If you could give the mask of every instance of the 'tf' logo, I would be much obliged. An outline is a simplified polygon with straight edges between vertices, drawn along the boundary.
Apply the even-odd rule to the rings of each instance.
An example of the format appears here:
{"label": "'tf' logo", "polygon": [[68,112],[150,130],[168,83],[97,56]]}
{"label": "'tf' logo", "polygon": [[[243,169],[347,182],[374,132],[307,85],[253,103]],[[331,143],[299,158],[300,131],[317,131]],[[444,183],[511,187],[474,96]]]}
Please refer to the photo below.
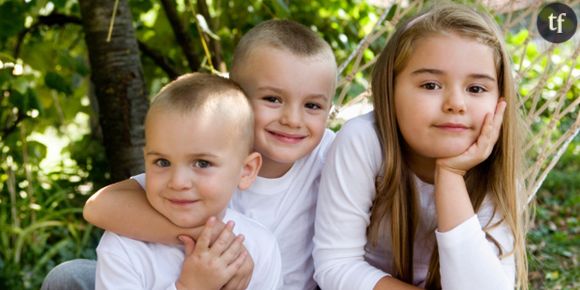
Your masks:
{"label": "'tf' logo", "polygon": [[[562,33],[562,24],[564,21],[563,15],[564,16],[566,16],[566,13],[560,13],[557,17],[552,14],[548,17],[549,21],[549,28],[552,32],[553,31],[557,29],[557,33]],[[557,20],[557,27],[554,26],[554,20]]]}
{"label": "'tf' logo", "polygon": [[562,3],[554,2],[543,7],[538,16],[537,25],[538,30],[541,36],[548,41],[555,43],[560,43],[569,40],[574,34],[577,28],[578,21],[575,13],[570,7]]}

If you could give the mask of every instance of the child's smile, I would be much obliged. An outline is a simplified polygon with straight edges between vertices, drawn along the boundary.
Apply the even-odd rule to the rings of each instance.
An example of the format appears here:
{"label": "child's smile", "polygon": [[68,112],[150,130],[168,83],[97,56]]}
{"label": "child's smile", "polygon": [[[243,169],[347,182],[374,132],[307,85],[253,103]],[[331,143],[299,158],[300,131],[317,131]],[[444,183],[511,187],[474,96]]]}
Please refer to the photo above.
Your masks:
{"label": "child's smile", "polygon": [[311,152],[319,143],[324,133],[334,91],[334,87],[336,70],[332,63],[320,59],[315,56],[298,56],[288,51],[272,47],[261,47],[254,50],[240,66],[236,80],[247,94],[254,110],[255,122],[255,149],[264,156],[260,176],[269,178],[280,177],[289,170],[293,163]]}
{"label": "child's smile", "polygon": [[405,67],[396,77],[395,102],[398,125],[411,152],[418,157],[433,159],[456,156],[462,153],[473,144],[479,135],[486,114],[494,112],[499,96],[496,71],[492,49],[488,46],[471,39],[461,37],[455,34],[427,36],[418,41]]}
{"label": "child's smile", "polygon": [[274,130],[266,130],[270,135],[278,141],[282,143],[293,144],[297,144],[309,136],[302,134],[298,134],[286,133],[282,131]]}

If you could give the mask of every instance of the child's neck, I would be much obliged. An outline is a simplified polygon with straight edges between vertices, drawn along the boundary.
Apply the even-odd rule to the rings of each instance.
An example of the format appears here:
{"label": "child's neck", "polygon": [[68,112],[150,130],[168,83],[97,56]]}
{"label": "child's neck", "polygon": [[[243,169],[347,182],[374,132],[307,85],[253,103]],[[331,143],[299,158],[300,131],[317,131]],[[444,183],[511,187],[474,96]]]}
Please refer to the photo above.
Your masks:
{"label": "child's neck", "polygon": [[265,178],[271,178],[269,179],[277,178],[281,177],[289,171],[293,164],[294,163],[282,163],[271,160],[263,156],[263,161],[258,176]]}
{"label": "child's neck", "polygon": [[219,221],[223,221],[223,220],[225,217],[226,212],[227,208],[225,209],[223,209],[220,213],[216,215],[216,219]]}
{"label": "child's neck", "polygon": [[436,160],[432,158],[426,158],[418,155],[412,152],[406,152],[405,157],[407,159],[407,163],[413,173],[420,179],[424,182],[431,184],[434,184],[434,180]]}

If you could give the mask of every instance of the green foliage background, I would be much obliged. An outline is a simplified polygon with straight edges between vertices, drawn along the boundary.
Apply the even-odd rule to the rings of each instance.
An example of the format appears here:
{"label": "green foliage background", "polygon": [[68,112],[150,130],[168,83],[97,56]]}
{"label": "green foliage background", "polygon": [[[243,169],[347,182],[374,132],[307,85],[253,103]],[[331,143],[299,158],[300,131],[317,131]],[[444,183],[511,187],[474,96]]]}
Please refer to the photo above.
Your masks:
{"label": "green foliage background", "polygon": [[[105,157],[89,80],[90,72],[82,27],[70,19],[61,23],[42,23],[42,18],[55,13],[80,18],[78,3],[73,0],[42,0],[12,1],[0,0],[0,185],[0,289],[38,289],[45,274],[58,263],[75,258],[95,258],[94,250],[101,233],[82,219],[82,206],[90,194],[108,183],[108,162]],[[579,226],[578,222],[580,177],[580,142],[577,138],[571,144],[538,193],[535,225],[529,236],[530,278],[534,289],[578,289],[580,273],[578,264]],[[383,10],[362,0],[294,1],[273,0],[241,1],[215,1],[208,1],[212,19],[207,19],[223,49],[223,57],[229,64],[235,44],[243,33],[261,21],[275,17],[294,19],[315,29],[330,43],[336,54],[338,63],[342,63],[370,31]],[[170,25],[158,1],[130,0],[138,40],[164,55],[177,72],[188,72],[188,67],[180,49],[175,43]],[[167,74],[148,57],[142,59],[148,90],[153,93],[169,80]],[[196,54],[207,56],[200,43],[198,25],[189,8],[189,1],[177,1],[178,9],[188,24],[191,34],[197,36]],[[529,86],[541,76],[547,64],[541,62],[520,83],[520,93],[525,96]],[[506,39],[513,51],[528,37],[525,27],[509,33]],[[368,74],[357,74],[348,96],[354,96],[364,90]],[[364,59],[372,59],[385,42],[379,38],[364,55]],[[557,74],[548,80],[548,86],[556,92],[562,84]],[[533,47],[525,53],[529,59],[542,52]],[[575,84],[569,99],[578,98],[579,85]],[[565,60],[571,62],[572,69],[580,70],[578,60]],[[206,57],[203,69],[211,70]],[[523,60],[515,57],[514,64]],[[549,122],[549,116],[540,116]]]}

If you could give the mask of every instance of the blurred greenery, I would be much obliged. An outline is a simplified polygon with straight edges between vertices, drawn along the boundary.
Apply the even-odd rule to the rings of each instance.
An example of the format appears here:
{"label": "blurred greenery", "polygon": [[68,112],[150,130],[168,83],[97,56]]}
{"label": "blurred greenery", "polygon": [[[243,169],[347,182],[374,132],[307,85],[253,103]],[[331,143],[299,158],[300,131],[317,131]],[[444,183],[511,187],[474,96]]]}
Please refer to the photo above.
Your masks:
{"label": "blurred greenery", "polygon": [[[58,263],[75,258],[95,258],[94,250],[101,233],[82,219],[82,206],[89,195],[109,182],[109,162],[105,155],[89,78],[90,70],[77,0],[36,0],[16,1],[0,0],[0,177],[0,289],[38,289],[46,273]],[[176,1],[178,10],[194,39],[195,52],[202,60],[201,70],[210,71],[214,69],[226,71],[235,45],[243,33],[261,21],[272,18],[290,18],[305,24],[321,34],[332,46],[339,64],[343,63],[372,28],[384,9],[363,0],[292,1],[276,0],[236,1],[207,1],[210,18],[202,15],[195,16],[192,10],[199,9],[198,1]],[[564,153],[561,160],[548,176],[537,196],[536,219],[529,236],[530,280],[534,289],[578,289],[580,276],[578,263],[579,227],[578,223],[580,174],[580,141],[576,137]],[[170,23],[159,1],[130,0],[137,38],[148,47],[163,56],[168,64],[179,73],[189,72],[189,66],[174,38]],[[506,38],[511,50],[517,52],[526,44],[525,54],[513,53],[514,64],[528,64],[544,52],[545,48],[531,41],[526,25],[511,28]],[[171,78],[153,57],[144,53],[141,58],[148,92],[155,92]],[[568,69],[558,69],[547,78],[541,103],[549,102],[562,86],[570,70],[580,71],[578,59],[562,59]],[[554,63],[545,59],[531,65],[520,81],[520,94],[524,97],[533,93],[533,89]],[[348,99],[364,91],[369,76],[367,72],[357,74],[348,92]],[[370,49],[364,51],[363,57],[367,62],[373,59],[386,40],[382,37],[371,44]],[[219,39],[220,55],[215,50],[203,51],[200,35],[204,35],[203,41]],[[577,113],[563,120],[560,129],[549,133],[557,137],[563,129],[570,127]],[[539,126],[530,128],[535,132],[541,129],[540,125],[549,123],[551,110],[539,115]],[[566,102],[570,103],[578,98],[579,86],[576,82],[568,93]],[[553,58],[575,49],[574,42],[554,50]],[[209,62],[219,55],[221,63]],[[532,106],[530,100],[523,106],[529,110]],[[497,21],[505,21],[500,14]]]}
{"label": "blurred greenery", "polygon": [[528,235],[528,248],[530,272],[529,276],[534,289],[579,289],[580,265],[579,267],[580,224],[578,220],[578,212],[580,212],[580,176],[578,172],[580,168],[580,143],[577,139],[566,151],[559,163],[549,175],[537,196],[535,211],[535,221],[531,230]]}

